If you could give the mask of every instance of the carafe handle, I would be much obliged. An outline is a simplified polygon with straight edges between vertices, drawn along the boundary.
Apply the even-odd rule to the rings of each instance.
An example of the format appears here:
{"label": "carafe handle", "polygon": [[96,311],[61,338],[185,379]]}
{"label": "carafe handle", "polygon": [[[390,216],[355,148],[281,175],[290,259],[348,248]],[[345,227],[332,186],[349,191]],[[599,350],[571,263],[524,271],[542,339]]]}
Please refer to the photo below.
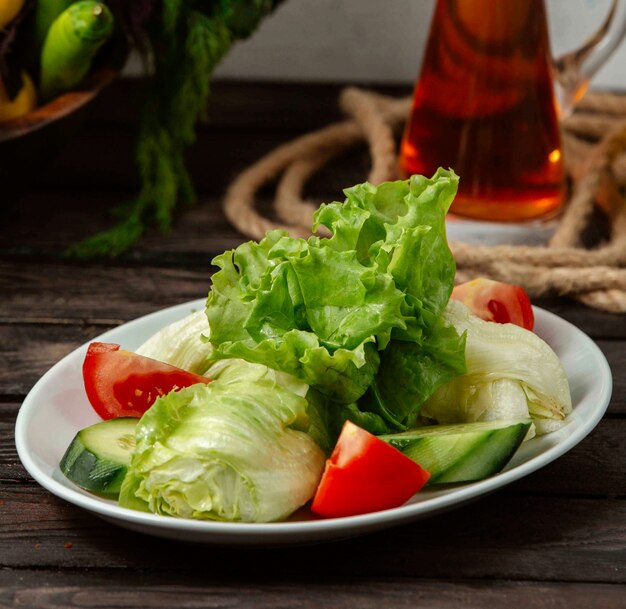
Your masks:
{"label": "carafe handle", "polygon": [[553,59],[553,67],[555,75],[555,95],[558,103],[561,116],[566,116],[572,111],[577,101],[581,99],[588,87],[590,80],[621,42],[626,32],[626,0],[613,0],[610,10],[603,23],[596,33],[586,40],[580,48]]}

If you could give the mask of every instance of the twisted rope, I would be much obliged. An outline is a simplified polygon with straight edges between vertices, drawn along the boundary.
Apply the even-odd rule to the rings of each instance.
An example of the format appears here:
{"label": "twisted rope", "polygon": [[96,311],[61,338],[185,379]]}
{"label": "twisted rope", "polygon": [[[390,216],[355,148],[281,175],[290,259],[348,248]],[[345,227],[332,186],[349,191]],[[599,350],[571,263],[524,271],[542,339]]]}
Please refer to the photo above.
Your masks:
{"label": "twisted rope", "polygon": [[[572,183],[572,194],[550,243],[546,246],[478,246],[457,242],[450,244],[457,262],[457,283],[481,276],[522,285],[532,297],[553,294],[573,297],[591,307],[617,313],[626,313],[626,201],[623,194],[626,183],[626,97],[612,94],[589,92],[579,104],[577,113],[562,121],[564,158],[568,175]],[[347,118],[278,147],[240,174],[228,189],[224,202],[226,216],[236,228],[249,237],[260,240],[268,229],[283,228],[295,236],[308,237],[316,204],[303,199],[302,194],[307,180],[334,158],[364,141],[368,144],[372,164],[368,179],[373,184],[396,178],[397,166],[395,135],[405,122],[411,107],[411,98],[395,99],[376,93],[349,87],[342,92],[339,103]],[[611,225],[610,239],[599,247],[589,250],[581,245],[581,236],[588,226],[596,205],[606,213]],[[254,198],[258,188],[277,178],[275,209],[279,222],[268,219],[255,209]]]}

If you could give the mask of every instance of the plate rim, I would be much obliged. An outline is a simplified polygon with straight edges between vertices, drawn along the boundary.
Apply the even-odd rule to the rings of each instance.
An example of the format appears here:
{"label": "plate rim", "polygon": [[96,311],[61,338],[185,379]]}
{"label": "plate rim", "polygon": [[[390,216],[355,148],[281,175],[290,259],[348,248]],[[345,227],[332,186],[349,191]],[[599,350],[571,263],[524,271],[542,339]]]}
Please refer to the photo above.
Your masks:
{"label": "plate rim", "polygon": [[156,310],[110,329],[82,344],[59,360],[39,378],[27,394],[18,411],[15,427],[15,442],[19,459],[27,471],[38,484],[59,498],[117,524],[153,534],[170,536],[174,533],[200,533],[217,540],[235,543],[265,539],[279,543],[287,538],[297,540],[307,538],[321,539],[358,534],[367,530],[397,525],[459,506],[503,487],[540,469],[562,456],[583,440],[597,425],[604,415],[610,403],[613,381],[610,367],[603,352],[589,336],[572,323],[553,313],[537,306],[532,306],[536,316],[565,325],[587,344],[601,368],[598,384],[598,404],[587,419],[569,435],[543,452],[516,466],[484,480],[457,487],[455,492],[381,511],[349,517],[261,523],[226,522],[177,518],[130,510],[75,488],[67,487],[42,470],[29,453],[26,433],[31,414],[35,408],[37,395],[55,373],[69,360],[75,358],[92,341],[105,341],[108,336],[147,322],[156,317],[162,317],[204,306],[205,297]]}

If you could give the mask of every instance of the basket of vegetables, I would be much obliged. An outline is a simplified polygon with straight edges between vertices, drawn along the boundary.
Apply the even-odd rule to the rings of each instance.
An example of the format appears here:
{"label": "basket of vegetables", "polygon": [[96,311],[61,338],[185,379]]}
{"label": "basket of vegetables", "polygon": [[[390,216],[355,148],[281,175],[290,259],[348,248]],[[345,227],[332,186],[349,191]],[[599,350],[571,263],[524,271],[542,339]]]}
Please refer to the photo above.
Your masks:
{"label": "basket of vegetables", "polygon": [[195,140],[195,122],[206,112],[212,71],[236,41],[249,36],[265,16],[271,13],[282,0],[65,0],[0,0],[0,173],[4,201],[11,192],[11,183],[30,184],[37,171],[37,162],[48,161],[54,147],[66,139],[88,103],[115,77],[129,49],[134,48],[143,54],[151,69],[147,75],[135,153],[141,186],[133,201],[122,201],[116,211],[117,225],[76,245],[67,253],[83,259],[99,256],[115,256],[128,249],[149,225],[167,233],[177,205],[195,202],[195,193],[184,163],[184,150]]}
{"label": "basket of vegetables", "polygon": [[3,199],[14,196],[26,185],[32,183],[32,178],[71,134],[83,118],[90,103],[117,75],[126,55],[128,39],[112,7],[97,0],[4,0],[0,4],[0,170],[3,182]]}

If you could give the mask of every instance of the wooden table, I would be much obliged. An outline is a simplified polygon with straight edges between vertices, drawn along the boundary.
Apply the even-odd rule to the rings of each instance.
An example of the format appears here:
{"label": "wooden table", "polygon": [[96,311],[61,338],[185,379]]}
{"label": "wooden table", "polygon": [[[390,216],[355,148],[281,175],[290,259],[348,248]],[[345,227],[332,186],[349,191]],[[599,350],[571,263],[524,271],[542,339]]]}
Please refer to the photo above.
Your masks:
{"label": "wooden table", "polygon": [[[569,320],[595,339],[613,367],[614,393],[607,415],[587,439],[553,464],[477,502],[436,517],[359,538],[321,545],[279,548],[223,548],[166,541],[117,528],[51,495],[32,480],[18,460],[13,439],[15,418],[23,398],[40,375],[71,350],[104,330],[163,307],[204,296],[208,291],[212,256],[244,240],[225,220],[218,205],[227,183],[244,167],[277,144],[338,117],[336,103],[337,87],[221,83],[215,86],[209,122],[201,128],[198,142],[189,153],[189,163],[203,203],[183,213],[168,238],[152,233],[144,237],[134,250],[116,262],[74,263],[60,258],[65,246],[111,223],[106,211],[134,194],[133,146],[137,112],[130,101],[138,91],[135,84],[116,85],[103,96],[102,104],[29,195],[14,204],[3,203],[0,241],[0,607],[164,607],[168,608],[263,607],[438,607],[626,607],[626,326],[624,318],[597,312],[563,299],[537,303]],[[310,197],[320,200],[335,200],[343,187],[363,180],[368,155],[361,149],[327,170],[311,183]]]}

